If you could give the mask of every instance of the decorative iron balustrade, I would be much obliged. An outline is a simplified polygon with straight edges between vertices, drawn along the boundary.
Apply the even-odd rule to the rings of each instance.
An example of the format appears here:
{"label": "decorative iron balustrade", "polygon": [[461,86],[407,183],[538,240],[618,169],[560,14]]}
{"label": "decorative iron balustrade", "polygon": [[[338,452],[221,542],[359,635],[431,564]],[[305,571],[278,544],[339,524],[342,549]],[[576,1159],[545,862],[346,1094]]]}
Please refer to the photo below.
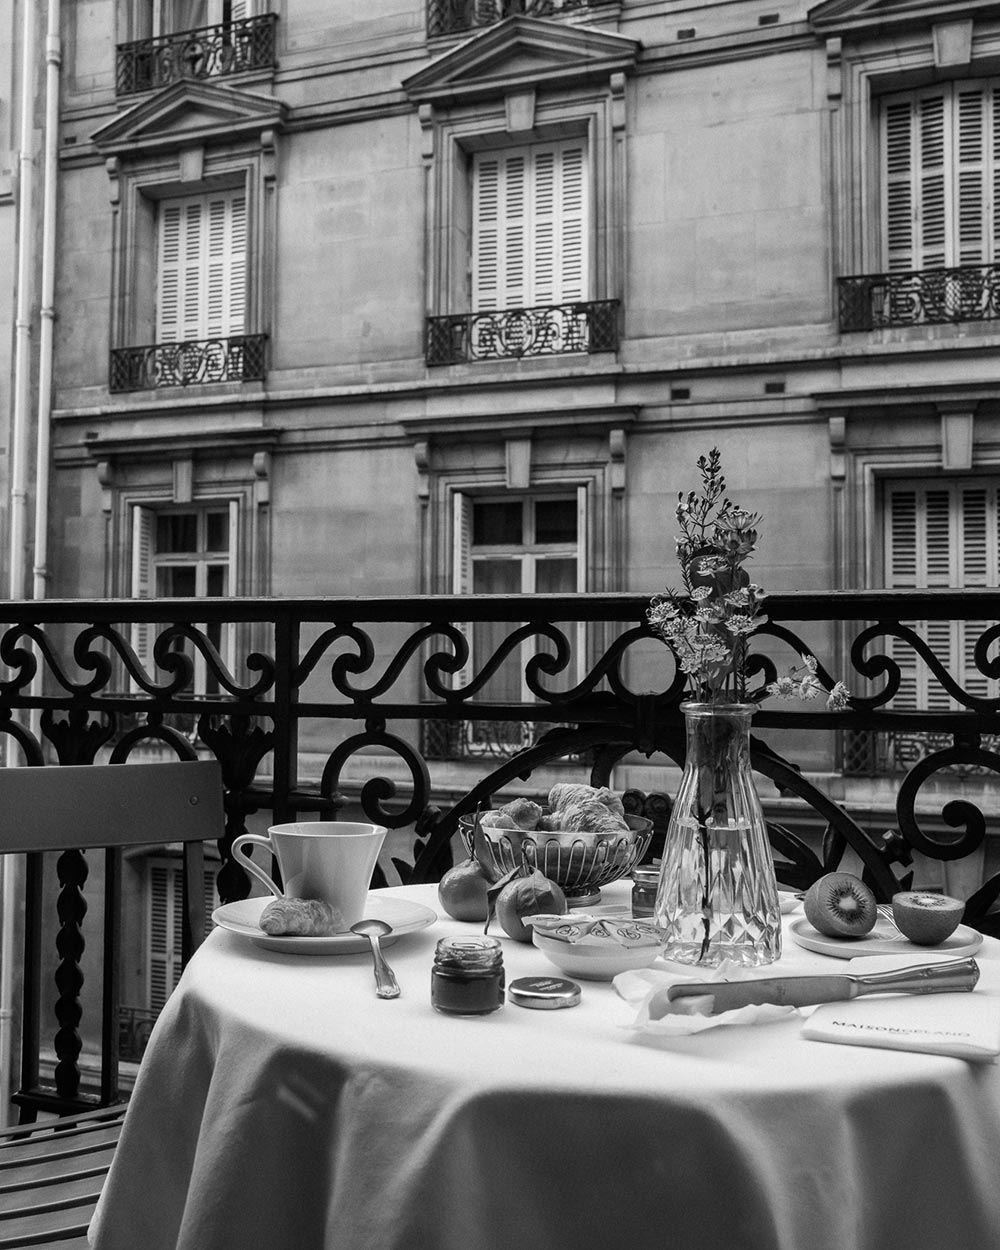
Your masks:
{"label": "decorative iron balustrade", "polygon": [[838,278],[839,325],[841,332],[865,331],[900,327],[1000,319],[1000,265],[980,265]]}
{"label": "decorative iron balustrade", "polygon": [[124,392],[173,386],[183,386],[233,382],[262,381],[265,376],[266,335],[254,334],[112,349],[110,354],[109,392]]}
{"label": "decorative iron balustrade", "polygon": [[[413,857],[391,861],[403,882],[435,881],[451,864],[459,818],[515,788],[523,794],[543,766],[595,785],[613,784],[616,765],[656,758],[662,766],[664,794],[625,790],[626,809],[652,816],[660,843],[686,744],[681,704],[686,683],[668,647],[648,629],[646,596],[594,594],[323,599],[199,599],[6,602],[0,610],[0,732],[12,763],[113,765],[154,752],[181,760],[210,755],[220,760],[226,793],[217,888],[223,903],[247,896],[250,884],[229,850],[251,816],[266,822],[335,817],[348,806],[409,840]],[[773,595],[767,601],[768,618],[753,637],[749,671],[757,691],[808,654],[817,656],[819,681],[830,689],[837,674],[854,694],[846,711],[766,700],[755,713],[750,758],[760,781],[779,881],[799,890],[853,854],[881,900],[912,883],[915,854],[945,863],[977,857],[996,828],[996,807],[953,771],[975,769],[994,782],[1000,767],[994,745],[1000,733],[1000,590]],[[840,734],[925,738],[930,747],[899,781],[891,829],[872,828],[867,799],[860,811],[822,789],[817,778],[834,771],[830,745]],[[86,853],[70,850],[60,857],[58,1019],[79,1020],[81,978],[70,974],[84,944],[86,867],[72,863]],[[428,723],[459,733],[471,724],[518,727],[491,731],[499,739],[531,730],[524,747],[507,758],[482,757],[475,780],[428,765]],[[967,689],[904,620],[962,620],[975,630],[976,690]],[[970,892],[964,921],[1000,936],[1000,874]],[[955,710],[899,709],[891,705],[915,665],[933,703],[944,690]],[[130,642],[136,625],[146,624],[154,639],[148,669]],[[491,653],[470,653],[470,627],[489,622]],[[37,988],[42,962],[37,934],[25,984]],[[62,1064],[60,1098],[77,1098],[71,1064]],[[195,671],[207,668],[216,694],[197,693]],[[491,689],[523,689],[518,702],[491,697]],[[25,1017],[37,1021],[50,995],[44,990]],[[219,652],[211,637],[235,638],[232,651]],[[803,832],[817,821],[826,830],[818,842]],[[798,762],[814,749],[811,772]]]}
{"label": "decorative iron balustrade", "polygon": [[429,37],[451,34],[493,25],[508,17],[519,15],[546,18],[593,8],[590,0],[429,0],[427,14],[427,32]]}
{"label": "decorative iron balustrade", "polygon": [[619,300],[605,300],[428,317],[426,337],[426,362],[429,367],[484,360],[547,356],[576,353],[616,352],[619,344]]}
{"label": "decorative iron balustrade", "polygon": [[208,79],[276,67],[275,40],[276,14],[266,14],[232,22],[121,44],[116,48],[116,95],[123,96],[162,88],[182,79]]}

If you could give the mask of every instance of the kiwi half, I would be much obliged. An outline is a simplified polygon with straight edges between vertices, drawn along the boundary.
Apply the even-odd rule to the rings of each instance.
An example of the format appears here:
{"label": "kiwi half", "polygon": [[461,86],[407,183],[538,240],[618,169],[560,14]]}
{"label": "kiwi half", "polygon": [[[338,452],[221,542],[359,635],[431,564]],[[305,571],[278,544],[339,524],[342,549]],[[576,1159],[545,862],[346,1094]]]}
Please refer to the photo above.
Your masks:
{"label": "kiwi half", "polygon": [[957,929],[964,913],[965,903],[952,897],[928,891],[908,891],[894,895],[892,901],[893,918],[896,925],[908,940],[919,945],[935,945],[947,939]]}
{"label": "kiwi half", "polygon": [[867,935],[874,927],[877,917],[876,899],[871,889],[857,876],[844,872],[827,874],[816,881],[806,892],[803,903],[806,920],[822,935],[840,938],[858,938]]}

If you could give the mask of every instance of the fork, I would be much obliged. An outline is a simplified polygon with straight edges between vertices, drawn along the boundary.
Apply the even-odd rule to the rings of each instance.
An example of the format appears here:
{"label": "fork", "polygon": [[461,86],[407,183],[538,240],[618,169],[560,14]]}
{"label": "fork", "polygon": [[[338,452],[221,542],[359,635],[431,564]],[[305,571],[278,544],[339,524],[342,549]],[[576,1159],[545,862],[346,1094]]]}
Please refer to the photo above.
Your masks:
{"label": "fork", "polygon": [[896,923],[894,919],[892,908],[890,904],[877,904],[876,907],[878,914],[889,923],[898,935],[905,938],[905,936]]}

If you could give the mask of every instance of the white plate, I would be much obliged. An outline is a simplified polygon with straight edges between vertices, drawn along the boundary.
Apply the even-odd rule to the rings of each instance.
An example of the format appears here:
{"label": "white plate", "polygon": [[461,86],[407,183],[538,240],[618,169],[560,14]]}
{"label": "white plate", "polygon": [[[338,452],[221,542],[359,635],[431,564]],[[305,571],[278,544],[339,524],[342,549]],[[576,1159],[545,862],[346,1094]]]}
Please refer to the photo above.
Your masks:
{"label": "white plate", "polygon": [[844,959],[873,955],[905,955],[909,957],[943,953],[957,956],[974,952],[982,943],[982,934],[961,924],[947,940],[932,946],[915,944],[899,935],[887,920],[880,918],[871,932],[865,938],[843,939],[828,937],[815,930],[803,916],[791,921],[788,928],[796,943],[808,950]]}
{"label": "white plate", "polygon": [[[249,898],[222,905],[213,912],[212,919],[219,927],[250,939],[263,948],[288,954],[305,955],[333,955],[367,953],[370,948],[367,938],[350,933],[319,937],[299,936],[274,936],[266,934],[259,928],[259,918],[264,908],[271,900],[271,896]],[[394,943],[400,936],[426,928],[438,919],[437,914],[426,906],[378,891],[369,894],[364,914],[366,919],[379,919],[390,925],[394,933],[381,939],[381,945],[388,946]]]}

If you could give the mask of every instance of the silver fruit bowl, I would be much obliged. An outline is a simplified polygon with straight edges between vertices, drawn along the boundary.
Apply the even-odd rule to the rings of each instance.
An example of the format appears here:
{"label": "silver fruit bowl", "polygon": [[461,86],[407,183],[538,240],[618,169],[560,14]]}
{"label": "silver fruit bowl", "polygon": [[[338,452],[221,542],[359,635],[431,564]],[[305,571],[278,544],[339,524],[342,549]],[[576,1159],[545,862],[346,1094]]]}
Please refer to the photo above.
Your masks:
{"label": "silver fruit bowl", "polygon": [[494,882],[518,867],[537,868],[545,877],[559,885],[571,907],[589,906],[600,898],[600,887],[623,877],[643,858],[652,834],[652,822],[646,818],[625,816],[629,829],[597,833],[571,831],[523,830],[481,826],[478,848],[474,841],[476,816],[461,816],[459,820],[460,832],[470,854],[477,859],[486,875]]}

